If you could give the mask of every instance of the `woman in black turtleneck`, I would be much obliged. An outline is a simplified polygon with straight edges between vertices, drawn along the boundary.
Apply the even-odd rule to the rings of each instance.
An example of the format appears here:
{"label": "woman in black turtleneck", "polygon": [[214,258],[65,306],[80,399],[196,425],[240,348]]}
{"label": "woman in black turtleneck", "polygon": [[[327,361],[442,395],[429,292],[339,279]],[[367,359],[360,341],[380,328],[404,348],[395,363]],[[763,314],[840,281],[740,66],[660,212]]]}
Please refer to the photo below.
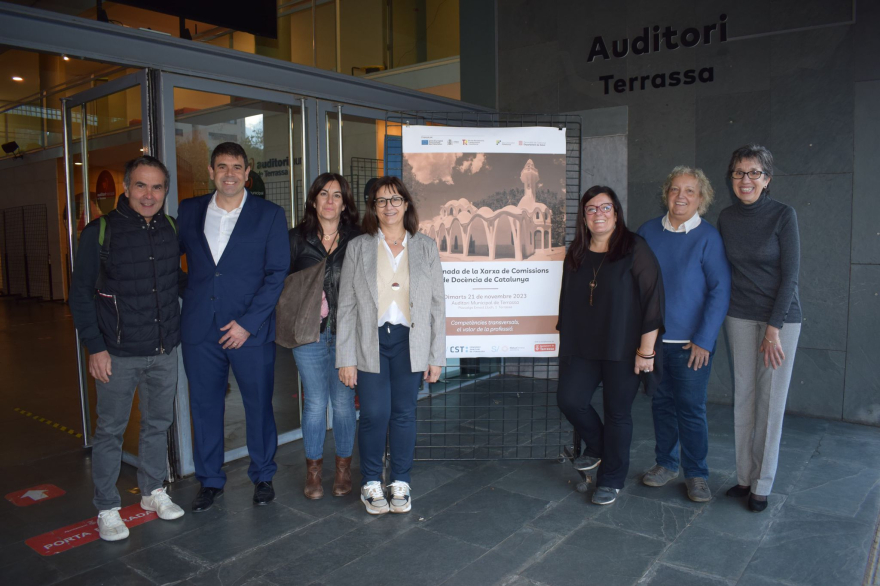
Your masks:
{"label": "woman in black turtleneck", "polygon": [[725,323],[734,363],[734,406],[737,484],[727,491],[728,496],[743,497],[749,494],[749,508],[758,513],[766,508],[776,472],[784,411],[801,324],[801,311],[798,297],[799,239],[796,214],[793,208],[768,197],[768,187],[772,179],[773,156],[764,146],[749,145],[737,149],[732,155],[728,172],[737,201],[720,213],[718,225],[732,269],[732,283],[729,310]]}

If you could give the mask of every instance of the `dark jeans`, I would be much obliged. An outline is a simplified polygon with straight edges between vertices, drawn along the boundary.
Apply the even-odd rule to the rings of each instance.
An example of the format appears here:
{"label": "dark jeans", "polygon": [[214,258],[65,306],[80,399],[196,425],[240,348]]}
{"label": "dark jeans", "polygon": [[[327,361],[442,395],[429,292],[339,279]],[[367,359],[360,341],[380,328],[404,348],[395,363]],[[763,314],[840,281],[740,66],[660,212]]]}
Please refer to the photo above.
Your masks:
{"label": "dark jeans", "polygon": [[[557,402],[560,409],[586,444],[585,454],[603,459],[597,471],[597,486],[623,488],[625,479],[628,472],[633,425],[631,413],[632,405],[639,388],[639,378],[634,371],[634,356],[632,361],[610,361],[588,360],[570,356],[560,358]],[[600,382],[603,386],[604,423],[590,403],[593,395]]]}
{"label": "dark jeans", "polygon": [[123,435],[129,423],[134,393],[137,387],[141,417],[138,451],[139,466],[137,476],[141,494],[147,496],[154,490],[162,487],[167,473],[167,431],[173,422],[174,404],[177,393],[178,365],[178,353],[175,347],[170,353],[155,356],[133,357],[111,356],[112,374],[106,384],[96,380],[98,421],[93,440],[92,459],[92,475],[95,488],[94,504],[99,511],[121,506],[120,496],[116,486],[121,466]]}
{"label": "dark jeans", "polygon": [[358,437],[362,482],[381,481],[382,473],[382,462],[385,448],[386,432],[389,436],[391,473],[391,481],[404,481],[409,483],[416,438],[416,410],[419,382],[424,373],[411,371],[409,344],[409,328],[401,325],[379,326],[380,373],[357,372],[357,393],[360,399],[360,418]]}
{"label": "dark jeans", "polygon": [[663,378],[652,399],[652,408],[656,442],[655,451],[657,464],[671,470],[678,470],[680,463],[686,478],[708,478],[708,469],[706,461],[708,450],[708,426],[706,416],[707,387],[714,354],[710,354],[709,363],[696,371],[687,366],[691,351],[683,349],[684,343],[663,343]]}

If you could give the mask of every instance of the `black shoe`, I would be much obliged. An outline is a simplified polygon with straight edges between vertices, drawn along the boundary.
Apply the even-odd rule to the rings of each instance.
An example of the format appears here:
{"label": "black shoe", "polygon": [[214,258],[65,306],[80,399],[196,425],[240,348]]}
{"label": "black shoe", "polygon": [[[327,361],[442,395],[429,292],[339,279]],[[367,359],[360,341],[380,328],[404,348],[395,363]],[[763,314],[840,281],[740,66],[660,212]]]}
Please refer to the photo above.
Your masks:
{"label": "black shoe", "polygon": [[750,487],[747,486],[745,487],[738,485],[736,485],[726,491],[726,495],[730,497],[741,498],[746,496],[750,494]]}
{"label": "black shoe", "polygon": [[761,512],[766,509],[768,504],[768,500],[759,500],[755,499],[753,494],[749,494],[748,506],[751,511],[756,512]]}
{"label": "black shoe", "polygon": [[261,505],[269,504],[275,497],[275,492],[271,481],[259,481],[255,485],[253,500],[254,504]]}
{"label": "black shoe", "polygon": [[586,454],[583,454],[573,460],[573,465],[576,470],[583,471],[587,471],[595,469],[601,462],[600,458],[593,457]]}
{"label": "black shoe", "polygon": [[207,487],[202,487],[196,497],[192,502],[191,509],[194,512],[203,512],[208,510],[213,506],[215,498],[221,496],[224,492],[223,488]]}

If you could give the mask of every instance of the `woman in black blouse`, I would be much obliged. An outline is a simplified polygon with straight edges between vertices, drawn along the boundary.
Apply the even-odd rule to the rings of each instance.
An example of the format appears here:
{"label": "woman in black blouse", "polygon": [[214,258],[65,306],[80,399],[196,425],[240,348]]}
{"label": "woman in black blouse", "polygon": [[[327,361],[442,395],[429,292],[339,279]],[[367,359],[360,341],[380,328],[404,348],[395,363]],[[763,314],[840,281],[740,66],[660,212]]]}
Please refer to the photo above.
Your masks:
{"label": "woman in black blouse", "polygon": [[[565,258],[557,328],[560,333],[560,367],[557,400],[560,409],[586,444],[583,455],[574,461],[579,470],[597,469],[597,488],[592,498],[592,503],[604,505],[614,503],[628,472],[632,427],[631,408],[639,387],[640,377],[658,377],[659,361],[654,360],[656,343],[663,328],[664,296],[659,264],[645,241],[626,228],[621,205],[614,191],[607,186],[593,186],[583,194],[577,214],[577,234]],[[590,402],[600,381],[603,387],[604,424]]]}
{"label": "woman in black blouse", "polygon": [[324,278],[320,333],[319,341],[294,348],[293,353],[304,387],[303,396],[302,428],[307,467],[304,495],[311,500],[323,497],[322,470],[328,400],[333,408],[333,427],[336,455],[336,467],[332,495],[341,497],[352,491],[350,466],[356,427],[356,415],[353,390],[340,383],[335,365],[336,341],[336,319],[340,276],[347,247],[350,240],[360,234],[357,209],[349,183],[340,174],[324,173],[317,178],[308,191],[302,221],[289,232],[291,274],[315,265],[326,259]]}

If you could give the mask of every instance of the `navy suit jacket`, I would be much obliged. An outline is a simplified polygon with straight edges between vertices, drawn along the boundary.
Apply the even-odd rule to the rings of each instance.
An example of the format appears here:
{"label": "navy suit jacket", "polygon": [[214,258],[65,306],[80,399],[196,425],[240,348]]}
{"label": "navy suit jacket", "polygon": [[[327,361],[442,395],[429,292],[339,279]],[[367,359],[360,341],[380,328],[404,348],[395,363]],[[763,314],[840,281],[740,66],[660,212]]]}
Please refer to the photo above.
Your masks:
{"label": "navy suit jacket", "polygon": [[221,327],[234,320],[251,334],[244,345],[261,345],[275,340],[275,307],[282,291],[290,263],[290,255],[285,212],[281,207],[249,193],[228,243],[218,263],[214,262],[204,231],[207,209],[214,193],[182,201],[179,206],[178,221],[181,254],[187,254],[188,282],[183,297],[181,316],[181,337],[184,344],[202,343],[212,328],[214,321]]}

